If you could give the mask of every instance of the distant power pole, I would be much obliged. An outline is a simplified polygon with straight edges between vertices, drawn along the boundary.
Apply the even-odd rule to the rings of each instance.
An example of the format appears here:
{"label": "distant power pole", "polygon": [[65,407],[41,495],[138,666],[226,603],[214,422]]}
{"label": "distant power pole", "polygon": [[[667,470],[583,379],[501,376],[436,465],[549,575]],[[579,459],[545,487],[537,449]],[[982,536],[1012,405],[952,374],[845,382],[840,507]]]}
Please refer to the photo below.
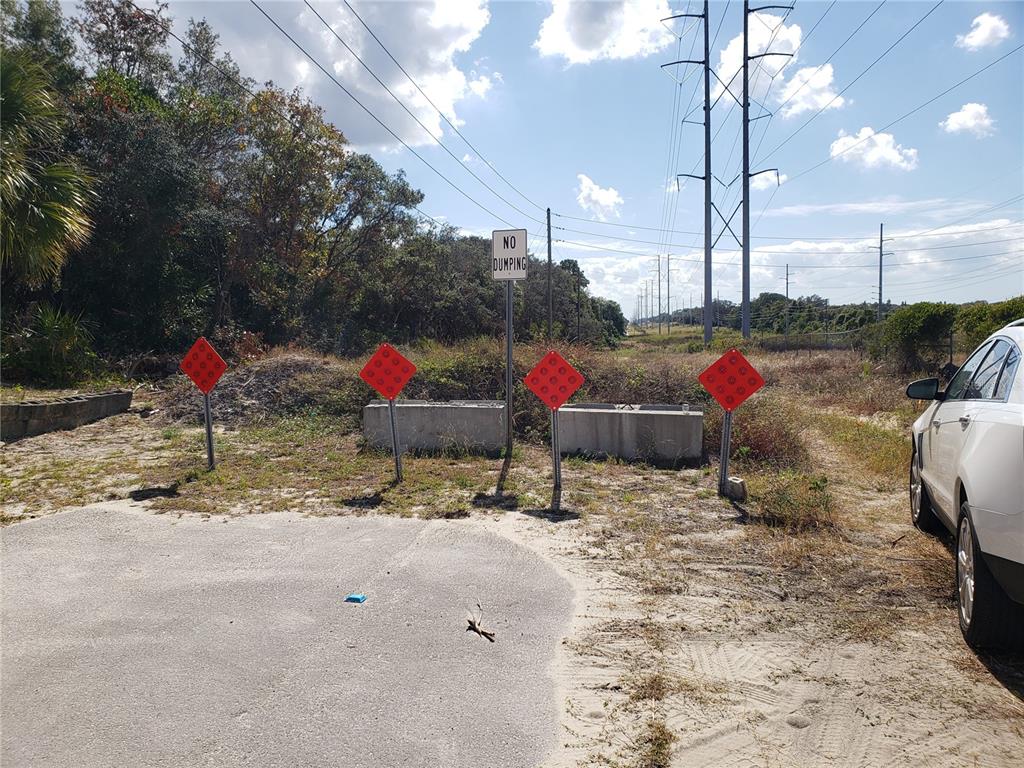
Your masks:
{"label": "distant power pole", "polygon": [[577,271],[576,282],[576,321],[577,319],[576,328],[576,342],[581,343],[581,306],[580,302],[581,298],[580,287],[580,275]]}
{"label": "distant power pole", "polygon": [[790,306],[789,301],[789,266],[787,262],[786,267],[786,290],[785,294],[786,298],[785,317],[785,337],[784,346],[788,351],[789,321]]}
{"label": "distant power pole", "polygon": [[884,224],[880,223],[879,238],[879,265],[877,321],[880,322],[883,320],[883,257],[886,255],[893,255],[893,252],[883,252],[883,243],[887,240],[883,238],[883,232]]}
{"label": "distant power pole", "polygon": [[669,252],[666,256],[666,295],[667,323],[667,334],[671,336],[671,322],[672,318],[671,305],[671,255]]}
{"label": "distant power pole", "polygon": [[659,254],[657,258],[657,314],[658,330],[659,336],[662,332],[662,306],[661,288],[662,284],[661,269],[661,259]]}
{"label": "distant power pole", "polygon": [[547,299],[548,306],[547,319],[547,338],[549,342],[552,337],[553,304],[552,287],[552,250],[551,227],[551,209],[547,208]]}

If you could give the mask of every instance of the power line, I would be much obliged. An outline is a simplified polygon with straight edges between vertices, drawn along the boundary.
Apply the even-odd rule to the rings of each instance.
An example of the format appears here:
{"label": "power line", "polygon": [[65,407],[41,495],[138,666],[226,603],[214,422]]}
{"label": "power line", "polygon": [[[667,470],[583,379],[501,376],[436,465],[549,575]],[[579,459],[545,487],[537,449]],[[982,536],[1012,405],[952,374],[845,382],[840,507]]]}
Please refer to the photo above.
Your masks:
{"label": "power line", "polygon": [[766,154],[765,158],[775,153],[789,142],[830,106],[875,66],[880,61],[907,37],[935,11],[943,4],[944,0],[940,0],[933,6],[863,70],[849,83],[805,122],[785,139]]}
{"label": "power line", "polygon": [[894,126],[984,72],[1024,48],[1024,44],[1022,44],[948,88],[892,121],[870,135],[852,144],[841,151],[836,153],[791,177],[786,183],[790,183],[839,157],[882,132]]}
{"label": "power line", "polygon": [[344,0],[345,5],[392,61],[405,75],[418,91],[435,110],[448,125],[483,162],[510,188],[526,201],[541,211],[545,208],[528,197],[509,181],[458,128],[433,101],[418,83],[396,58],[348,1]]}
{"label": "power line", "polygon": [[251,4],[326,76],[350,98],[377,123],[432,171],[462,196],[493,218],[504,223],[510,227],[515,227],[513,223],[496,214],[481,203],[476,200],[435,167],[414,149],[367,107],[348,89],[341,83],[315,58],[285,30],[254,0],[250,0]]}
{"label": "power line", "polygon": [[482,179],[470,168],[445,144],[430,131],[417,116],[363,60],[318,12],[308,1],[304,0],[305,4],[340,43],[359,63],[424,131],[429,137],[472,176],[497,198],[521,215],[532,220],[536,223],[544,223],[540,220],[528,214],[496,191]]}

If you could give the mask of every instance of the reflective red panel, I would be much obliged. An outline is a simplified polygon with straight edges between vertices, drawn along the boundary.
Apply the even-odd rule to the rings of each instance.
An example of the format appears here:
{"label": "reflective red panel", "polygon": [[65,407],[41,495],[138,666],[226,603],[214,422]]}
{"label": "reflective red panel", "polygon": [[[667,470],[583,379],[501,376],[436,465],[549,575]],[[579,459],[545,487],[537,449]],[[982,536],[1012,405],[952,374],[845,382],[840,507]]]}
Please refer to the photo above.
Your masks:
{"label": "reflective red panel", "polygon": [[544,402],[552,410],[559,408],[581,387],[585,379],[557,352],[552,350],[536,365],[524,379],[526,386]]}
{"label": "reflective red panel", "polygon": [[181,361],[180,368],[196,385],[205,395],[212,390],[227,368],[226,363],[204,337],[200,337]]}
{"label": "reflective red panel", "polygon": [[415,365],[389,344],[383,343],[360,372],[360,377],[386,399],[391,400],[398,395],[417,370]]}
{"label": "reflective red panel", "polygon": [[703,386],[726,411],[733,411],[749,397],[764,385],[764,379],[743,355],[737,349],[731,349],[697,377]]}

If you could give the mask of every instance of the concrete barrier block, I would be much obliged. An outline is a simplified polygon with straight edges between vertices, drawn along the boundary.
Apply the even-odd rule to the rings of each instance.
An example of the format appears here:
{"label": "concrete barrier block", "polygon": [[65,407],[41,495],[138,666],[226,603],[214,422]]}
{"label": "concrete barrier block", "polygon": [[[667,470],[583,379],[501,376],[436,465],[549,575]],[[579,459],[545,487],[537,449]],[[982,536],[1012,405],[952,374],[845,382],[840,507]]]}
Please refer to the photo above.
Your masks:
{"label": "concrete barrier block", "polygon": [[61,398],[49,401],[27,401],[16,403],[0,403],[0,438],[5,442],[52,431],[70,429],[126,410],[130,407],[133,393],[129,391],[114,391]]}
{"label": "concrete barrier block", "polygon": [[[454,450],[493,455],[499,454],[505,443],[505,404],[500,401],[463,401],[435,402],[411,400],[396,401],[396,414],[401,451],[433,452]],[[374,401],[363,408],[363,435],[369,445],[389,450],[392,446],[388,405],[386,401]]]}
{"label": "concrete barrier block", "polygon": [[564,454],[603,457],[616,457],[628,460],[641,460],[659,466],[678,466],[700,462],[703,454],[703,413],[683,405],[649,405],[597,404],[585,403],[562,407],[559,412],[559,434],[560,448]]}

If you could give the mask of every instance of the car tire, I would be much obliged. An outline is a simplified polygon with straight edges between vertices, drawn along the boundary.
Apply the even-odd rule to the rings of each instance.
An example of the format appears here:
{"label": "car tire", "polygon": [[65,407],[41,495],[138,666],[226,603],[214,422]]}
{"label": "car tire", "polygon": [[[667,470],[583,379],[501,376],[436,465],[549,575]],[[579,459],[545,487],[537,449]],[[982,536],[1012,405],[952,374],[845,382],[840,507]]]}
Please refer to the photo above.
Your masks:
{"label": "car tire", "polygon": [[1024,648],[1024,612],[1006,595],[989,570],[979,547],[968,504],[965,500],[961,507],[956,539],[956,568],[957,610],[960,627],[967,644],[976,649],[1018,650]]}
{"label": "car tire", "polygon": [[912,524],[923,532],[934,534],[939,532],[943,527],[935,512],[922,479],[916,450],[912,450],[909,471],[909,489],[911,520]]}

